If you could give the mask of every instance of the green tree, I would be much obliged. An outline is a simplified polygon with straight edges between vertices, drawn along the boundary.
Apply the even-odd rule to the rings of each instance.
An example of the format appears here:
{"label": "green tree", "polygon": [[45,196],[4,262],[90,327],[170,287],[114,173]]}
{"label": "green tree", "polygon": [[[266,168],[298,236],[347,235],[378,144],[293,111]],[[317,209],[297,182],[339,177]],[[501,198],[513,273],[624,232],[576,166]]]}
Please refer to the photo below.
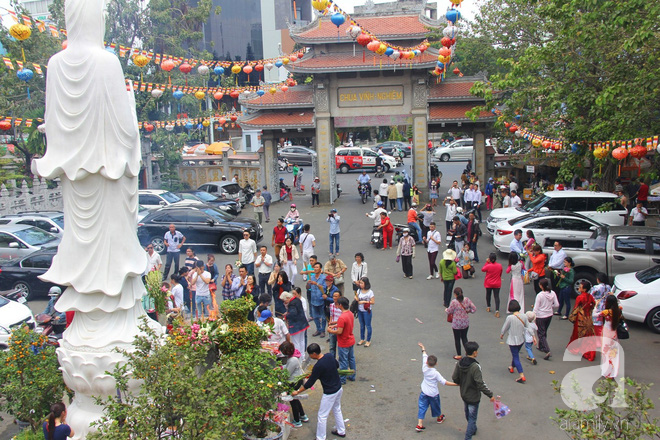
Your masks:
{"label": "green tree", "polygon": [[392,126],[391,129],[390,134],[388,138],[389,141],[402,141],[403,138],[402,137],[397,127],[396,126]]}

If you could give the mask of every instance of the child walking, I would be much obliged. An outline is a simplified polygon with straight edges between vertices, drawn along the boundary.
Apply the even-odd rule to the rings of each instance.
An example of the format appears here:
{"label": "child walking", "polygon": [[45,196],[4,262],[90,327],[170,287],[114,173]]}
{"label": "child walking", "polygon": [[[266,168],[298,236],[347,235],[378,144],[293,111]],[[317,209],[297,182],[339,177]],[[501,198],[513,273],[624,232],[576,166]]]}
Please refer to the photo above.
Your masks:
{"label": "child walking", "polygon": [[527,359],[534,365],[538,364],[535,358],[532,350],[532,346],[537,344],[538,340],[536,335],[538,329],[535,323],[536,316],[533,311],[527,311],[526,316],[528,321],[528,325],[525,332],[525,348],[527,352]]}
{"label": "child walking", "polygon": [[438,382],[447,386],[458,386],[457,384],[446,380],[435,368],[437,361],[437,357],[433,355],[429,356],[426,352],[424,345],[422,343],[418,343],[422,350],[423,358],[422,373],[423,371],[423,381],[421,385],[421,390],[418,402],[418,422],[415,431],[420,432],[426,428],[423,425],[423,420],[430,405],[432,416],[436,418],[437,423],[443,423],[446,417],[442,414],[438,386]]}
{"label": "child walking", "polygon": [[[286,358],[286,363],[284,368],[289,372],[289,383],[294,391],[299,388],[304,380],[300,378],[303,376],[303,372],[300,361],[300,354],[291,342],[286,341],[279,345],[279,350]],[[302,422],[308,422],[309,418],[305,413],[301,403],[299,399],[295,398],[289,402],[290,404],[293,416],[293,426],[297,428],[302,427]]]}

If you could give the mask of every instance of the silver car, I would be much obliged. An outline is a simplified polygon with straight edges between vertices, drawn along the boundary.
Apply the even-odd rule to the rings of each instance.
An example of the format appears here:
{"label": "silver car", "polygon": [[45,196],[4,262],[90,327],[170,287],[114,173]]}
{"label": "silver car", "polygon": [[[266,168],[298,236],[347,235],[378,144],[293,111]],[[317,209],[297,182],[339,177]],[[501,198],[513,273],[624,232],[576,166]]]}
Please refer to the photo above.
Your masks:
{"label": "silver car", "polygon": [[230,181],[216,181],[214,182],[209,182],[199,186],[198,190],[207,192],[223,198],[238,202],[243,208],[246,204],[246,200],[245,193],[239,185]]}
{"label": "silver car", "polygon": [[34,252],[44,249],[57,248],[61,239],[48,232],[33,226],[21,225],[5,225],[0,228],[0,259],[5,259],[22,258]]}
{"label": "silver car", "polygon": [[6,215],[0,218],[0,225],[7,225],[12,224],[34,226],[61,238],[64,231],[64,216],[63,212],[55,211],[44,211],[40,212],[27,212],[23,213]]}

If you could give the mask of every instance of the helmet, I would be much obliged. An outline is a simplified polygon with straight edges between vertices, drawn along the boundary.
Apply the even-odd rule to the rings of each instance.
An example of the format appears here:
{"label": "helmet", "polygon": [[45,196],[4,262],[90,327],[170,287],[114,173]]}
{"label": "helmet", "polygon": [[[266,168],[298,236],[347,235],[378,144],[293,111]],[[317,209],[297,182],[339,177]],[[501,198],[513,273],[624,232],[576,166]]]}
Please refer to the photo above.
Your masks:
{"label": "helmet", "polygon": [[463,209],[462,207],[458,207],[457,210],[458,213],[463,213]]}
{"label": "helmet", "polygon": [[383,206],[383,202],[382,201],[378,201],[377,204],[377,206]]}
{"label": "helmet", "polygon": [[49,290],[48,295],[51,296],[58,296],[62,294],[60,287],[54,286],[52,286]]}
{"label": "helmet", "polygon": [[291,204],[290,207],[292,208],[296,208],[296,205],[295,204]]}

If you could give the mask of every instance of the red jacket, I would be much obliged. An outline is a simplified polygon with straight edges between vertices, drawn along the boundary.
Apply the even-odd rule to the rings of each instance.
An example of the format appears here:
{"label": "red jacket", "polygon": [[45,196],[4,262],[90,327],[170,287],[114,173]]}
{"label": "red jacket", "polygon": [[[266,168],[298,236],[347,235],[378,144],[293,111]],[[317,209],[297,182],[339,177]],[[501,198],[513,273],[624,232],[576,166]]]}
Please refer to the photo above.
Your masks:
{"label": "red jacket", "polygon": [[496,262],[494,263],[487,261],[482,268],[482,272],[486,272],[486,276],[484,282],[484,288],[500,288],[502,283],[501,279],[503,270],[502,265]]}

